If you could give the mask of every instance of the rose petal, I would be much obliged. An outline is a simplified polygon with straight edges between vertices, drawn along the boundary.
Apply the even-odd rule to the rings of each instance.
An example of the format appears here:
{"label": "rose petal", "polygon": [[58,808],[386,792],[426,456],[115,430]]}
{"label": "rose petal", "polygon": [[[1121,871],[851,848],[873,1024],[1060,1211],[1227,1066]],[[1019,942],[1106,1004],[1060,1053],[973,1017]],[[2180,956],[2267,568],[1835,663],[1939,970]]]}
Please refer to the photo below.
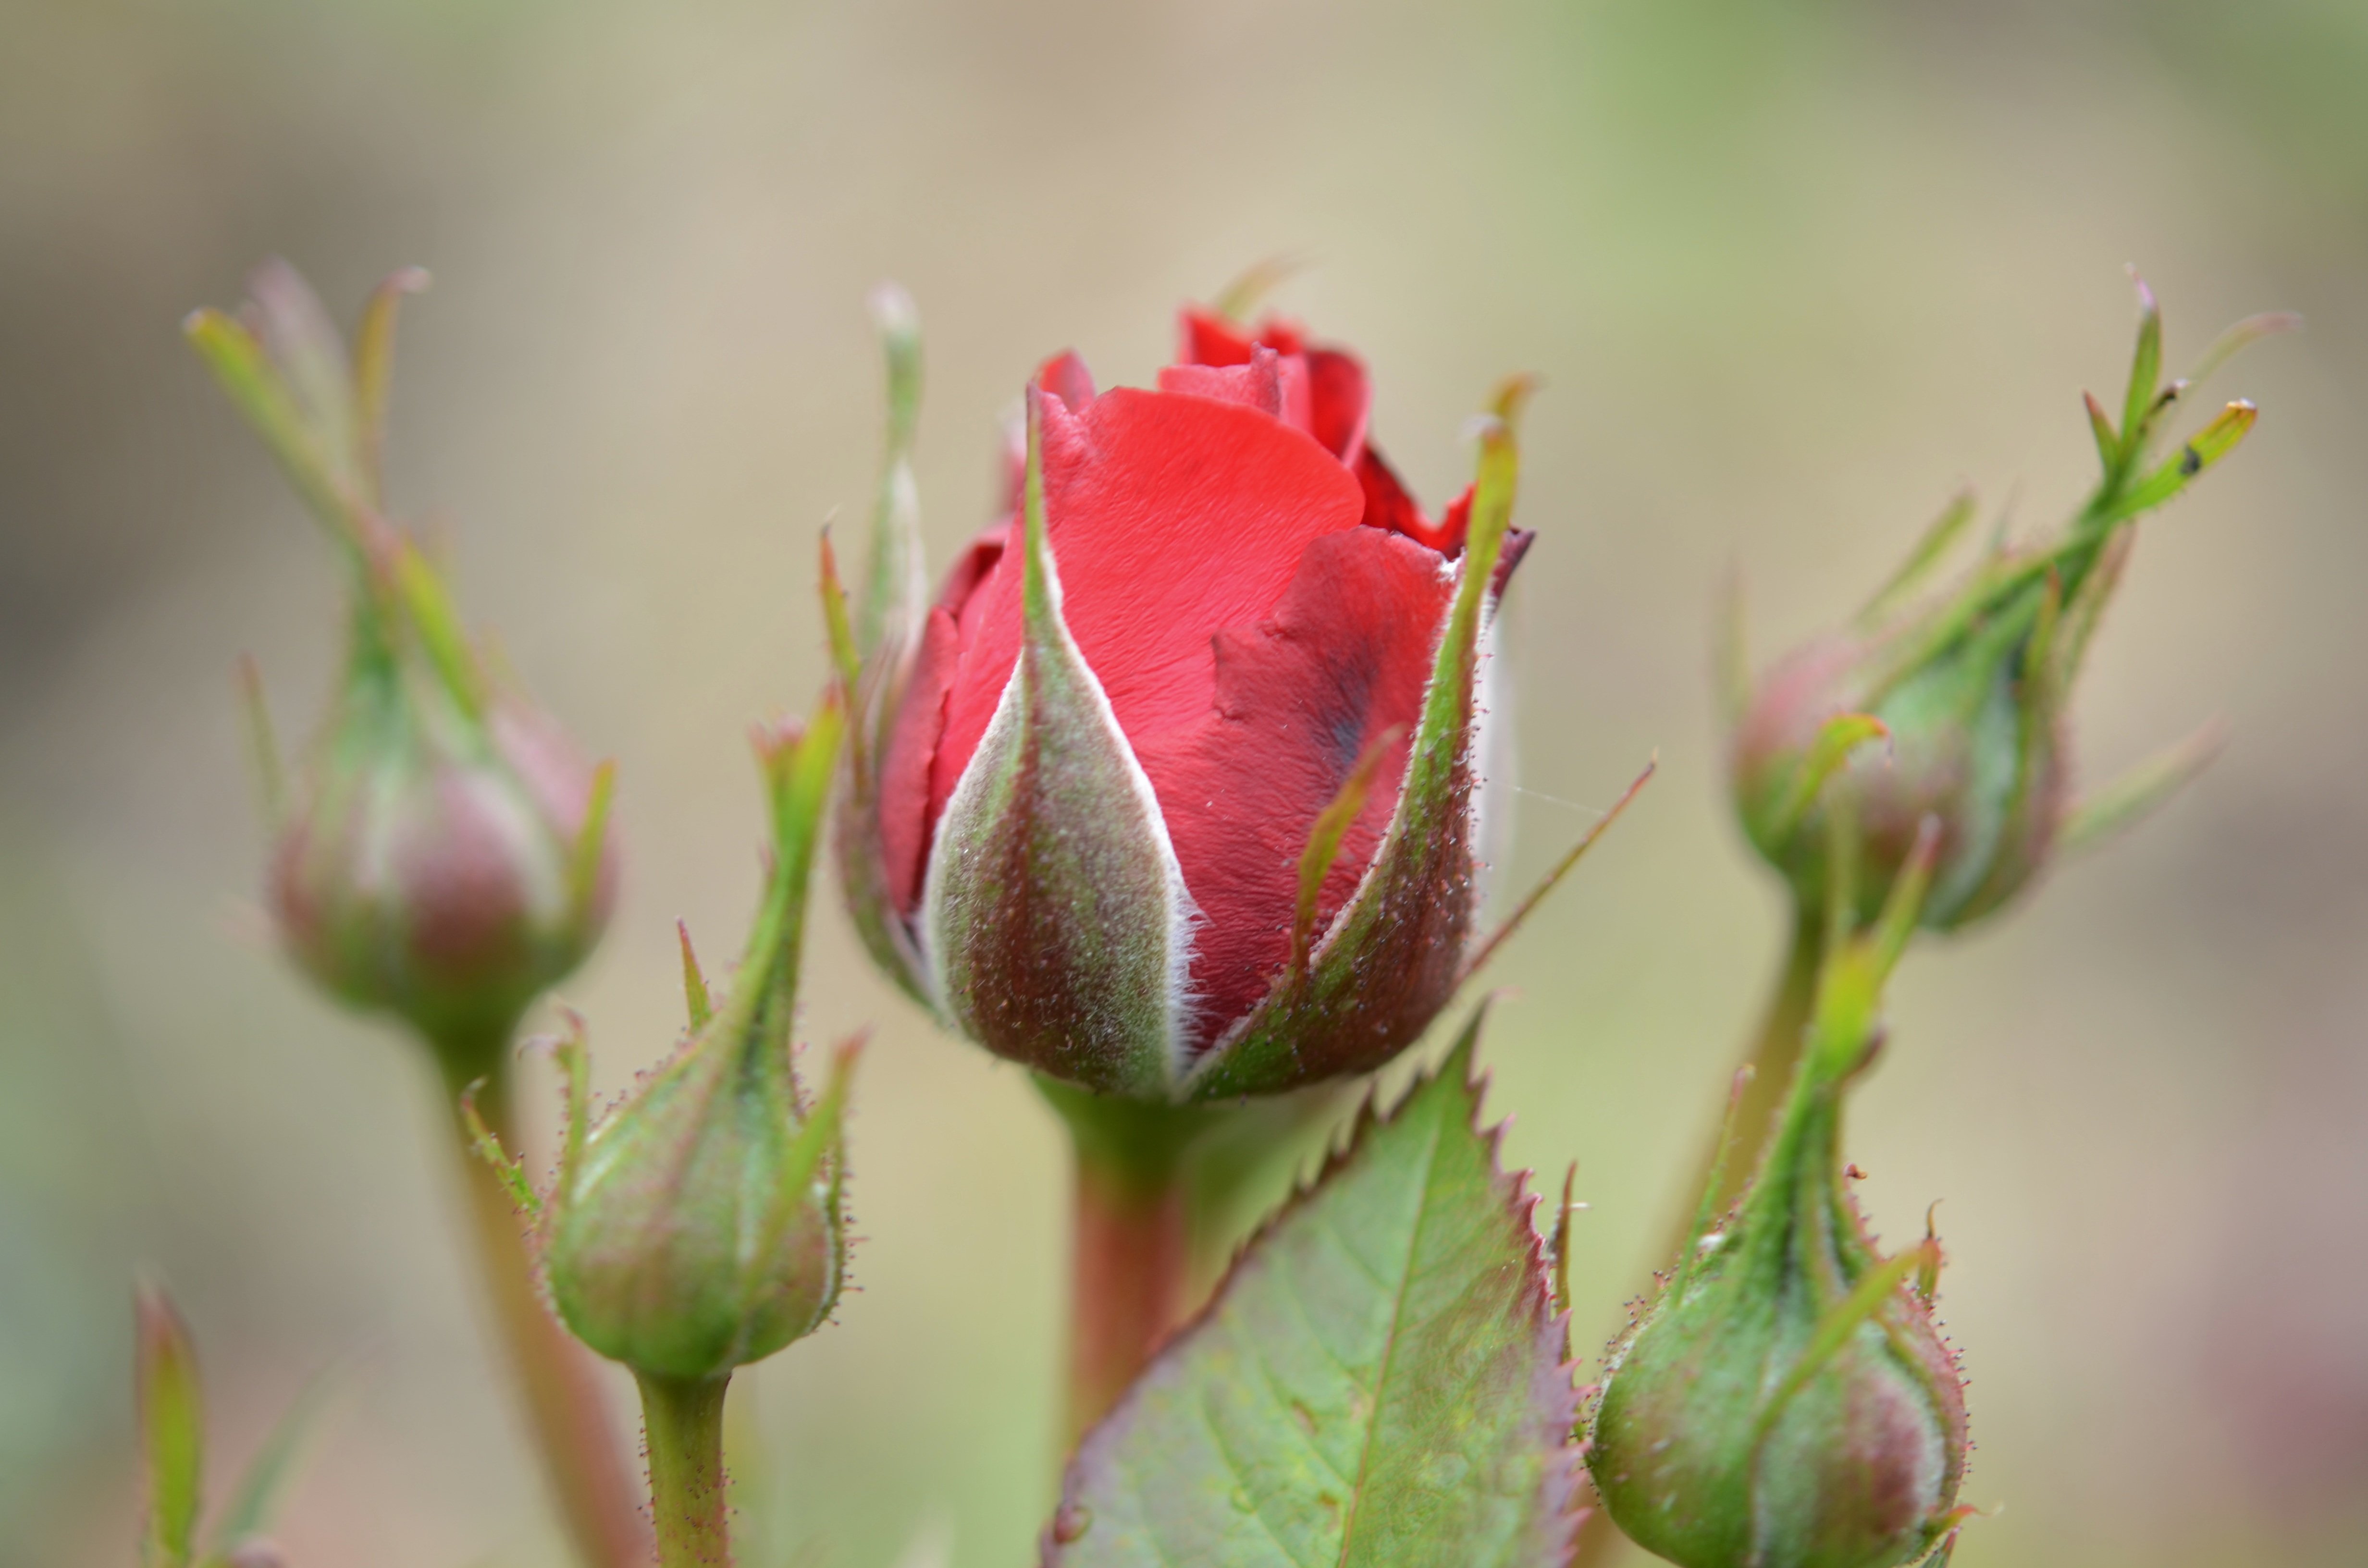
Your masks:
{"label": "rose petal", "polygon": [[1359,462],[1365,447],[1370,409],[1370,384],[1364,366],[1356,357],[1339,349],[1314,348],[1305,353],[1311,390],[1311,429],[1318,442],[1352,468]]}
{"label": "rose petal", "polygon": [[1157,377],[1159,391],[1210,397],[1258,408],[1299,431],[1314,435],[1308,366],[1304,357],[1279,355],[1269,347],[1258,346],[1249,363],[1224,368],[1186,365],[1164,367]]}
{"label": "rose petal", "polygon": [[[1075,412],[1048,398],[1044,416],[1044,482],[1050,541],[1063,586],[1064,619],[1130,740],[1139,748],[1164,731],[1197,723],[1207,711],[1216,685],[1212,634],[1224,628],[1257,625],[1279,602],[1308,543],[1356,525],[1363,506],[1353,479],[1315,443],[1252,408],[1201,397],[1118,388]],[[1020,574],[1015,556],[1005,554],[960,613],[961,653],[930,776],[928,817],[934,822],[985,731],[1017,657],[1020,630]]]}
{"label": "rose petal", "polygon": [[960,642],[957,617],[1006,550],[1009,526],[998,525],[980,534],[955,562],[928,618],[889,733],[881,763],[878,811],[880,843],[887,891],[896,911],[909,916],[918,906],[932,822],[928,789],[931,763],[944,730],[947,696],[956,669]]}
{"label": "rose petal", "polygon": [[1365,809],[1345,836],[1319,899],[1318,931],[1350,895],[1387,827],[1455,580],[1438,554],[1399,536],[1359,527],[1312,542],[1270,619],[1217,634],[1214,703],[1197,724],[1137,743],[1137,754],[1158,796],[1185,881],[1202,915],[1190,971],[1201,1017],[1189,1044],[1202,1047],[1255,1004],[1289,957],[1299,862],[1316,816],[1337,793],[1366,744],[1394,724],[1409,733],[1384,760]]}

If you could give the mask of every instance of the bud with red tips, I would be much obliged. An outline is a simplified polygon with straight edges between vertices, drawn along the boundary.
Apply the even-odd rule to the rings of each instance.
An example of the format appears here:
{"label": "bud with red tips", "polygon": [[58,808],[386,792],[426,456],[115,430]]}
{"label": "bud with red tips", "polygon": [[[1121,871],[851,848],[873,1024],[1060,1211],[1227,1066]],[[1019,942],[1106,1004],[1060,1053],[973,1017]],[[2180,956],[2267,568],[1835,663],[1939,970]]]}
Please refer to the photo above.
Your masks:
{"label": "bud with red tips", "polygon": [[586,1096],[586,1063],[578,1040],[560,1048],[570,1085],[567,1138],[554,1188],[546,1199],[535,1193],[482,1128],[479,1143],[536,1219],[552,1299],[567,1327],[594,1350],[650,1378],[695,1382],[716,1381],[814,1331],[836,1305],[844,1273],[842,1114],[855,1047],[837,1051],[822,1095],[810,1102],[793,1067],[791,1036],[812,848],[830,787],[844,721],[835,699],[803,730],[786,726],[757,737],[772,818],[774,851],[764,898],[743,960],[721,1001],[713,999],[683,938],[689,1033],[673,1055],[642,1080],[622,1105],[592,1126]]}
{"label": "bud with red tips", "polygon": [[277,261],[258,269],[241,316],[200,310],[187,322],[188,336],[349,557],[355,585],[345,674],[313,750],[293,779],[280,786],[256,700],[277,835],[268,898],[288,950],[327,990],[359,1007],[397,1015],[432,1042],[459,1079],[482,1072],[531,1000],[577,966],[598,938],[614,896],[615,858],[607,819],[610,770],[587,767],[554,723],[491,672],[462,634],[447,590],[415,542],[385,518],[380,458],[396,302],[426,281],[416,270],[395,275],[373,294],[349,352],[302,278]]}
{"label": "bud with red tips", "polygon": [[[1482,667],[1497,598],[1531,537],[1510,527],[1519,459],[1512,427],[1528,383],[1508,382],[1482,427],[1477,482],[1433,521],[1416,506],[1368,439],[1369,383],[1360,362],[1276,319],[1251,332],[1219,312],[1186,312],[1182,353],[1150,389],[1099,389],[1074,354],[1047,360],[1027,390],[1027,437],[1009,517],[972,543],[932,605],[836,613],[843,678],[859,695],[839,847],[850,907],[871,951],[902,986],[988,1050],[1094,1094],[1178,1105],[1269,1094],[1380,1067],[1420,1035],[1476,960]],[[910,437],[910,316],[891,320],[892,448],[875,537],[876,561],[913,558],[902,443]],[[874,565],[873,592],[894,593],[907,574]]]}
{"label": "bud with red tips", "polygon": [[[1926,815],[1943,824],[1940,866],[1922,919],[1932,929],[1952,929],[2007,903],[2062,849],[2122,824],[2165,796],[2208,760],[2212,746],[2201,737],[2088,806],[2073,801],[2066,734],[2066,706],[2095,627],[2119,583],[2139,516],[2170,500],[2239,442],[2257,417],[2250,403],[2235,402],[2166,457],[2155,456],[2168,422],[2198,380],[2242,343],[2287,324],[2287,317],[2257,317],[2231,330],[2190,379],[2160,384],[2160,315],[2142,283],[2138,345],[2119,428],[2092,397],[2088,406],[2104,474],[2084,508],[2056,538],[2021,547],[1998,542],[1950,589],[1918,601],[1914,595],[1975,515],[1970,494],[1956,498],[1905,563],[1848,629],[1816,640],[1781,661],[1751,687],[1738,670],[1730,678],[1732,781],[1738,811],[1750,841],[1789,881],[1803,910],[1822,906],[1827,874],[1823,801],[1848,796],[1873,888],[1896,876]],[[1889,746],[1820,750],[1818,741],[1838,716],[1868,715],[1889,735]]]}
{"label": "bud with red tips", "polygon": [[1588,1464],[1608,1512],[1632,1540],[1684,1568],[1893,1568],[1928,1554],[1962,1517],[1955,1505],[1968,1450],[1962,1378],[1932,1319],[1930,1280],[1939,1260],[1936,1242],[1888,1259],[1877,1253],[1849,1189],[1840,1148],[1842,1092],[1878,1051],[1881,986],[1911,931],[1939,845],[1937,824],[1921,834],[1876,929],[1829,947],[1803,1060],[1777,1135],[1746,1199],[1713,1230],[1707,1212],[1656,1301],[1615,1349],[1591,1421]]}

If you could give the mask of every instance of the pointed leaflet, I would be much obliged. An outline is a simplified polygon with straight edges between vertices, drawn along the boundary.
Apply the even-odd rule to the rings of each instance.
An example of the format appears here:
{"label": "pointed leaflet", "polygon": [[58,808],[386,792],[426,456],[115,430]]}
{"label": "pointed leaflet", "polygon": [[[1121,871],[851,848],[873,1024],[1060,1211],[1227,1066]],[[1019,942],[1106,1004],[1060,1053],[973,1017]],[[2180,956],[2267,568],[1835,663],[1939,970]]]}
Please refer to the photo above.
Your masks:
{"label": "pointed leaflet", "polygon": [[1189,1085],[1194,1099],[1230,1097],[1370,1070],[1395,1056],[1426,1027],[1460,981],[1462,958],[1475,914],[1472,840],[1474,702],[1481,635],[1507,540],[1519,464],[1513,433],[1502,417],[1486,421],[1458,591],[1445,620],[1419,723],[1391,824],[1354,896],[1315,944],[1312,962],[1287,970],[1263,1001],[1201,1059]]}
{"label": "pointed leaflet", "polygon": [[1385,1119],[1363,1119],[1350,1148],[1245,1252],[1205,1314],[1173,1341],[1070,1462],[1061,1506],[1043,1542],[1043,1562],[1064,1568],[1224,1562],[1230,1568],[1363,1567],[1454,1562],[1461,1568],[1543,1568],[1566,1559],[1579,1463],[1570,1437],[1577,1406],[1543,1252],[1529,1218],[1535,1199],[1495,1165],[1495,1138],[1474,1128],[1479,1092],[1469,1079],[1476,1015],[1443,1066]]}
{"label": "pointed leaflet", "polygon": [[930,855],[922,920],[937,995],[963,1031],[997,1052],[1099,1092],[1166,1097],[1176,1077],[1191,908],[1155,795],[1097,679],[1066,629],[1043,510],[1041,393],[1030,389],[1025,508],[1022,646],[992,720],[946,806]]}

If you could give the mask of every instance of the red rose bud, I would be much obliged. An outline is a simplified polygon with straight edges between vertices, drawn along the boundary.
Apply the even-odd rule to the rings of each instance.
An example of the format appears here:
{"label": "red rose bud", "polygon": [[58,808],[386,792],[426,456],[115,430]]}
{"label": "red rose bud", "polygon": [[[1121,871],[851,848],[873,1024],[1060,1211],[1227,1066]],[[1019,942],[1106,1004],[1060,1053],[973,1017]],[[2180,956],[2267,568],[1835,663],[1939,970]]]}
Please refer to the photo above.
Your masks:
{"label": "red rose bud", "polygon": [[[1099,391],[1075,355],[1048,361],[1028,391],[1025,458],[1015,513],[973,541],[904,645],[839,637],[841,666],[860,710],[839,848],[850,904],[873,952],[905,988],[994,1051],[1093,1091],[1171,1102],[1268,1093],[1379,1066],[1417,1038],[1464,975],[1475,912],[1475,685],[1497,596],[1530,539],[1508,528],[1517,465],[1510,419],[1526,386],[1510,386],[1482,436],[1479,481],[1435,523],[1420,514],[1366,438],[1369,390],[1361,364],[1279,322],[1249,335],[1216,314],[1185,314],[1185,356],[1150,388]],[[892,501],[909,421],[898,419],[876,537],[901,551],[911,526]]]}
{"label": "red rose bud", "polygon": [[834,699],[807,726],[758,736],[773,822],[774,853],[761,909],[726,996],[713,1002],[684,937],[683,954],[690,1030],[677,1051],[598,1126],[589,1125],[586,1059],[579,1040],[561,1047],[570,1085],[567,1138],[551,1195],[540,1198],[480,1124],[479,1143],[537,1223],[551,1296],[564,1323],[592,1349],[646,1376],[695,1381],[720,1378],[814,1331],[835,1307],[845,1271],[842,1119],[855,1045],[837,1050],[820,1098],[809,1103],[793,1067],[791,1037],[807,886],[814,836],[827,798],[843,722]]}
{"label": "red rose bud", "polygon": [[1610,1516],[1638,1545],[1685,1568],[1884,1568],[1924,1558],[1963,1517],[1955,1505],[1968,1450],[1962,1377],[1931,1316],[1937,1242],[1888,1259],[1877,1253],[1848,1187],[1839,1152],[1842,1089],[1877,1051],[1881,986],[1912,929],[1937,846],[1937,827],[1913,854],[1876,931],[1837,944],[1825,965],[1803,1061],[1775,1139],[1747,1197],[1715,1231],[1703,1214],[1692,1242],[1644,1317],[1615,1347],[1592,1420],[1587,1462]]}
{"label": "red rose bud", "polygon": [[[2020,548],[1996,543],[1948,590],[1918,599],[1916,592],[1973,518],[1972,496],[1960,495],[1850,628],[1814,641],[1776,664],[1746,697],[1739,675],[1731,684],[1733,789],[1745,829],[1755,846],[1791,882],[1803,909],[1824,903],[1826,839],[1820,788],[1829,771],[1852,809],[1873,888],[1896,874],[1925,815],[1942,823],[1941,862],[1922,919],[1930,928],[1952,929],[2005,904],[2065,847],[2091,841],[2157,803],[2208,760],[2214,744],[2199,736],[2087,804],[2072,801],[2065,720],[2067,699],[2101,613],[2117,587],[2140,515],[2169,501],[2237,445],[2256,419],[2251,403],[2236,402],[2165,457],[2154,455],[2169,418],[2203,374],[2243,343],[2288,324],[2288,317],[2258,317],[2231,329],[2191,379],[2160,385],[2160,316],[2142,283],[2138,347],[2119,429],[2092,397],[2088,403],[2104,475],[2080,513],[2055,538]],[[1890,736],[1888,747],[1832,745],[1832,722],[1850,714],[1869,716]]]}
{"label": "red rose bud", "polygon": [[610,772],[586,767],[553,723],[491,676],[461,632],[447,590],[415,544],[384,518],[378,461],[397,300],[425,284],[418,272],[397,274],[373,295],[349,354],[307,285],[285,264],[269,263],[252,279],[253,301],[240,318],[201,310],[186,324],[189,336],[314,510],[348,551],[356,579],[346,674],[311,754],[297,777],[282,788],[258,697],[255,706],[277,830],[268,892],[285,945],[312,976],[349,1004],[400,1016],[436,1045],[459,1077],[481,1072],[531,1000],[578,965],[598,937],[612,902],[615,867],[607,818]]}

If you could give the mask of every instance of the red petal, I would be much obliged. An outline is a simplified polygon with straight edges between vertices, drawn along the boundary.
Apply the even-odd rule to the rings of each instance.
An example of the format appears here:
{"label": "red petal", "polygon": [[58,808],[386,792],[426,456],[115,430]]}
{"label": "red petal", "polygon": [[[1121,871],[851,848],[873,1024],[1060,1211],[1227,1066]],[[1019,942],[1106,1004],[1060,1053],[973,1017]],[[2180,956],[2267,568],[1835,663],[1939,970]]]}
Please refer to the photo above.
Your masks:
{"label": "red petal", "polygon": [[1221,367],[1248,363],[1255,340],[1228,319],[1189,306],[1180,313],[1178,359],[1179,364]]}
{"label": "red petal", "polygon": [[1376,448],[1365,444],[1354,466],[1365,499],[1364,524],[1411,538],[1452,558],[1460,553],[1467,532],[1472,493],[1469,487],[1450,507],[1440,524],[1432,526]]}
{"label": "red petal", "polygon": [[1258,408],[1297,430],[1314,435],[1308,364],[1302,357],[1281,355],[1260,345],[1248,363],[1223,368],[1186,365],[1165,367],[1158,372],[1158,391],[1215,398]]}
{"label": "red petal", "polygon": [[1370,385],[1364,367],[1356,357],[1339,349],[1316,348],[1305,354],[1311,390],[1311,429],[1316,439],[1343,461],[1354,467],[1364,450],[1370,407]]}
{"label": "red petal", "polygon": [[1039,369],[1035,384],[1061,400],[1073,413],[1081,411],[1095,399],[1096,392],[1091,374],[1080,357],[1073,351],[1064,351],[1044,362]]}
{"label": "red petal", "polygon": [[[1043,469],[1048,526],[1069,631],[1109,696],[1120,725],[1138,750],[1162,732],[1200,722],[1216,687],[1211,636],[1224,628],[1255,625],[1273,609],[1310,541],[1355,526],[1362,507],[1353,480],[1314,442],[1247,406],[1204,398],[1120,387],[1075,412],[1048,398],[1043,410]],[[962,653],[930,778],[928,817],[934,822],[984,732],[1011,672],[1020,642],[1020,560],[1010,552],[987,575],[961,614]]]}
{"label": "red petal", "polygon": [[955,672],[959,644],[958,618],[977,587],[1005,552],[1008,526],[999,525],[980,534],[955,562],[928,616],[882,754],[879,788],[880,843],[888,893],[897,912],[909,916],[919,905],[933,815],[928,798],[930,765],[944,729],[946,698]]}
{"label": "red petal", "polygon": [[1196,723],[1137,742],[1137,752],[1158,796],[1187,886],[1205,917],[1197,934],[1191,974],[1201,1016],[1191,1043],[1203,1046],[1258,1002],[1289,955],[1299,862],[1316,815],[1334,798],[1366,744],[1391,725],[1406,725],[1408,733],[1384,763],[1365,810],[1345,836],[1320,897],[1318,931],[1352,892],[1388,826],[1454,583],[1440,555],[1399,536],[1360,527],[1312,541],[1270,619],[1216,635],[1214,703]]}
{"label": "red petal", "polygon": [[[1310,417],[1304,426],[1334,455],[1353,465],[1363,445],[1370,403],[1370,386],[1363,365],[1354,355],[1338,348],[1306,347],[1302,328],[1280,317],[1269,317],[1254,337],[1230,321],[1193,307],[1180,313],[1178,369],[1235,367],[1250,364],[1258,347],[1272,347],[1279,355],[1304,357],[1310,393]],[[1168,371],[1162,371],[1162,390],[1201,391],[1200,383],[1180,380],[1171,383]]]}
{"label": "red petal", "polygon": [[879,784],[880,846],[888,896],[898,912],[909,916],[919,904],[931,820],[928,794],[930,763],[945,726],[946,700],[955,670],[960,634],[954,619],[941,607],[929,611],[917,653],[887,737]]}

